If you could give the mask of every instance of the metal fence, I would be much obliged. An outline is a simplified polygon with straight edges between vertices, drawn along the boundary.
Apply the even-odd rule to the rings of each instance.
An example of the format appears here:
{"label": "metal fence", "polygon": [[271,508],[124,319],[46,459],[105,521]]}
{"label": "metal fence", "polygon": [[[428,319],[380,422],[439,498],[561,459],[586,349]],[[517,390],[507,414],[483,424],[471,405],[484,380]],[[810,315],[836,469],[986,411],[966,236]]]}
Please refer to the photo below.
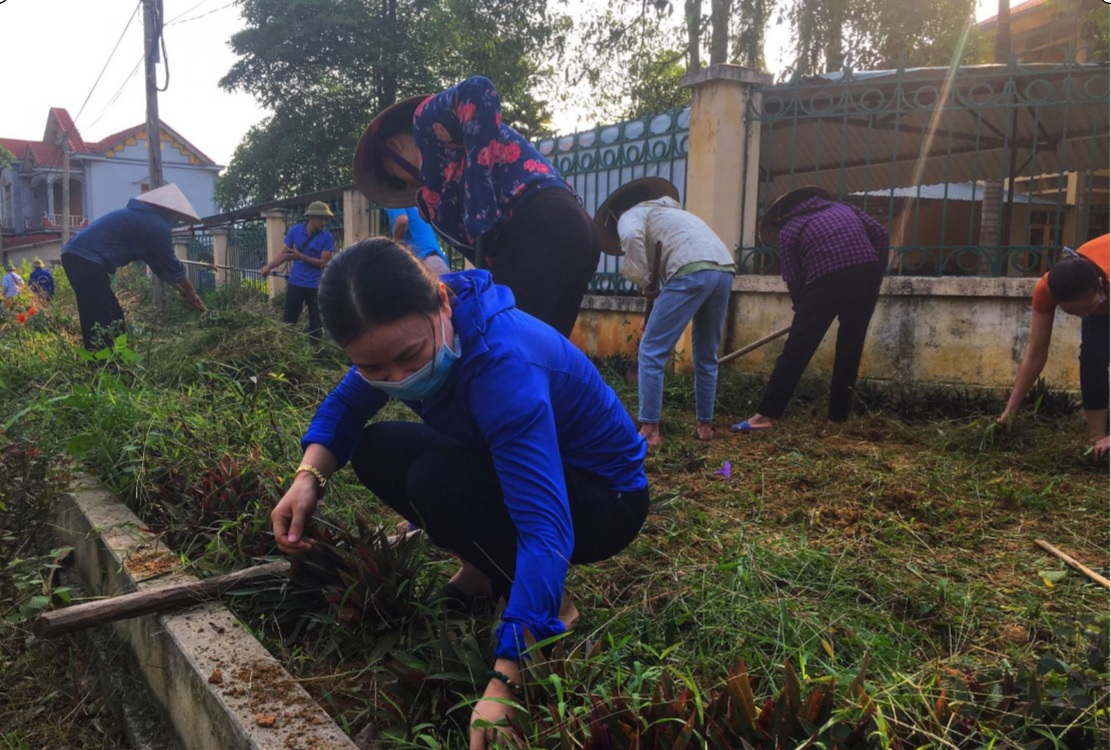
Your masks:
{"label": "metal fence", "polygon": [[[689,145],[690,107],[614,125],[605,126],[572,135],[540,141],[536,145],[538,149],[574,187],[589,214],[593,216],[597,208],[614,189],[631,180],[646,176],[657,176],[666,178],[678,187],[681,201],[685,196],[687,159]],[[621,276],[619,257],[603,255],[590,286],[590,292],[598,294],[627,294],[636,292],[636,288]]]}
{"label": "metal fence", "polygon": [[[780,194],[802,185],[818,185],[856,205],[888,227],[892,242],[892,273],[920,275],[1039,275],[1055,260],[1062,244],[1076,245],[1108,231],[1108,66],[1070,63],[1062,64],[972,66],[828,74],[761,89],[750,101],[745,116],[748,137],[760,137],[757,216]],[[759,242],[739,248],[739,261],[746,272],[771,273],[779,270],[776,252]],[[742,195],[741,210],[751,203],[750,196]]]}

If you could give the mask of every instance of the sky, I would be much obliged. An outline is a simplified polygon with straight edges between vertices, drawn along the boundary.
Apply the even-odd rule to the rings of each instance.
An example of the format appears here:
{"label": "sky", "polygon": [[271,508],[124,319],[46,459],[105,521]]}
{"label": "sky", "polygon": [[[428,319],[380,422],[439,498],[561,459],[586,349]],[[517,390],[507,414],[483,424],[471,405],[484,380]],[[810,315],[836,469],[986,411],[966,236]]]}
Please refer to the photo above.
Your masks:
{"label": "sky", "polygon": [[[95,141],[145,121],[145,90],[141,60],[143,33],[138,0],[0,0],[0,67],[6,92],[0,107],[0,136],[36,140],[42,137],[49,107],[67,108],[85,141]],[[227,165],[244,133],[268,114],[249,94],[225,92],[217,84],[236,60],[228,45],[231,35],[243,26],[234,0],[164,0],[165,38],[169,61],[169,87],[159,95],[160,118],[218,164]],[[787,28],[769,28],[768,58],[777,72],[785,57],[782,51],[790,38]],[[553,123],[560,132],[572,132],[580,125],[581,112],[557,112]],[[998,0],[979,0],[978,19],[993,16]],[[159,65],[159,84],[165,80],[166,65]],[[572,0],[570,4],[584,4],[608,0]]]}

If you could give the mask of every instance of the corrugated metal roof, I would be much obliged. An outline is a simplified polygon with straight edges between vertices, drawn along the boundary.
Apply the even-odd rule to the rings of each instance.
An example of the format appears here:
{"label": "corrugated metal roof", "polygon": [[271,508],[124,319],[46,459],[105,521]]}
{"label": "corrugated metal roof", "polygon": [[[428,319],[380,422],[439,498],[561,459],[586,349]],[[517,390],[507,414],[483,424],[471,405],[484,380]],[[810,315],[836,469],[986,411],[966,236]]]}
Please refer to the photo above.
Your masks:
{"label": "corrugated metal roof", "polygon": [[[978,202],[983,199],[984,188],[983,183],[943,183],[937,184],[853,192],[849,195],[858,196],[871,196],[905,198],[924,200],[938,200]],[[1013,202],[1019,204],[1048,205],[1055,206],[1060,205],[1058,201],[1030,195],[1015,191]]]}

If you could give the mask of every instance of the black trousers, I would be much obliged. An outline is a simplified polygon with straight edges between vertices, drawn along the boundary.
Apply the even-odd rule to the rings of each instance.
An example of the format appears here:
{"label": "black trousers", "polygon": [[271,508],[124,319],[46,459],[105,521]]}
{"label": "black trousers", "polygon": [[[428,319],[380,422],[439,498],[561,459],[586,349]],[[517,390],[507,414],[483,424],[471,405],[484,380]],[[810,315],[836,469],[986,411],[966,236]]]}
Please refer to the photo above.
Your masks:
{"label": "black trousers", "polygon": [[597,267],[600,255],[600,241],[594,224],[573,193],[567,190],[553,188],[538,191],[516,208],[510,220],[488,239],[485,251],[492,265],[489,269],[496,283],[508,286],[513,292],[518,308],[547,323],[565,336],[569,336],[573,328],[587,287]]}
{"label": "black trousers", "polygon": [[809,362],[835,318],[839,321],[829,399],[829,419],[842,422],[849,416],[867,329],[874,311],[885,269],[880,263],[868,263],[847,268],[819,277],[798,295],[791,331],[765,390],[757,412],[772,419],[781,417]]}
{"label": "black trousers", "polygon": [[75,293],[84,347],[92,352],[112,346],[116,337],[124,332],[124,313],[111,287],[111,279],[106,266],[69,253],[63,253],[61,261],[69,282]]}
{"label": "black trousers", "polygon": [[1109,360],[1111,360],[1111,326],[1107,315],[1089,315],[1081,320],[1080,371],[1080,379],[1083,409],[1090,411],[1109,409]]}
{"label": "black trousers", "polygon": [[317,297],[318,289],[288,284],[283,317],[284,322],[293,325],[297,324],[303,306],[307,306],[309,319],[308,333],[315,338],[320,338],[322,328]]}
{"label": "black trousers", "polygon": [[[441,435],[417,422],[378,422],[367,427],[350,463],[362,483],[386,504],[416,526],[424,529],[433,544],[451,550],[480,569],[491,579],[495,596],[508,596],[515,575],[518,532],[505,506],[501,486],[490,455]],[[646,518],[649,504],[649,490],[619,493],[608,490],[597,476],[563,465],[575,539],[571,564],[585,564],[607,559],[624,549],[638,534]]]}

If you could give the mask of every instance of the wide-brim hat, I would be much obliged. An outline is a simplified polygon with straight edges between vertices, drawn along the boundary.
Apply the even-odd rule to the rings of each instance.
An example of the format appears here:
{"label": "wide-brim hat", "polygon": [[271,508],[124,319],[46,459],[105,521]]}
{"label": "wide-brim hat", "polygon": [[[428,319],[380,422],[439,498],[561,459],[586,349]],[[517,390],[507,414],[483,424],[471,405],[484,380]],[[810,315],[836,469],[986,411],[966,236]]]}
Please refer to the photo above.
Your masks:
{"label": "wide-brim hat", "polygon": [[310,203],[302,215],[306,217],[322,217],[327,218],[334,217],[334,213],[326,203],[322,201],[315,201]]}
{"label": "wide-brim hat", "polygon": [[180,189],[174,183],[169,183],[160,187],[137,196],[137,200],[171,211],[192,222],[200,222],[200,217]]}
{"label": "wide-brim hat", "polygon": [[825,189],[814,185],[809,185],[792,190],[782,195],[774,201],[764,214],[759,225],[759,237],[763,244],[774,248],[778,247],[778,234],[783,221],[793,209],[808,199],[815,197],[832,200],[832,194]]}
{"label": "wide-brim hat", "polygon": [[401,180],[388,173],[383,165],[386,158],[385,141],[390,137],[399,133],[412,131],[415,111],[430,95],[416,95],[397,102],[376,114],[361,136],[355,151],[353,170],[355,184],[365,196],[378,205],[387,208],[405,208],[415,205],[415,191]]}
{"label": "wide-brim hat", "polygon": [[619,219],[623,213],[639,203],[664,197],[671,197],[678,202],[679,194],[677,187],[669,181],[660,177],[644,177],[625,184],[613,191],[603,202],[595,213],[594,222],[599,232],[603,252],[612,255],[620,256],[624,254],[621,248],[620,237],[617,230]]}

